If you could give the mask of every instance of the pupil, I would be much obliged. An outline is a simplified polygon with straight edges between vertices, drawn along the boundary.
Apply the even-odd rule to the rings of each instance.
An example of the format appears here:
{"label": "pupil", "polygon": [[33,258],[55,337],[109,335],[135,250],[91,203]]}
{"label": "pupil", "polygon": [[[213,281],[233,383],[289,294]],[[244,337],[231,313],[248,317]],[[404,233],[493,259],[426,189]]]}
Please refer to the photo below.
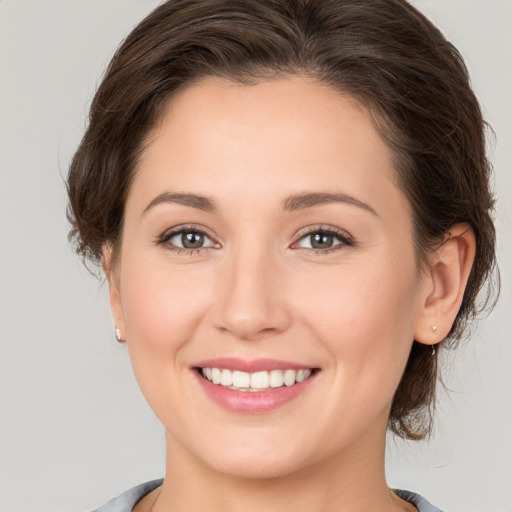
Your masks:
{"label": "pupil", "polygon": [[[196,232],[184,232],[182,235],[182,243],[185,248],[198,248],[202,246],[204,242],[204,235],[200,233]],[[320,249],[331,248],[333,240],[333,236],[325,233],[316,233],[311,236],[312,240],[312,247]]]}
{"label": "pupil", "polygon": [[200,233],[196,232],[184,232],[182,235],[182,243],[185,248],[196,248],[201,247],[204,241],[204,235]]}
{"label": "pupil", "polygon": [[332,245],[333,240],[333,236],[325,233],[317,233],[312,236],[312,247],[321,249],[330,248]]}

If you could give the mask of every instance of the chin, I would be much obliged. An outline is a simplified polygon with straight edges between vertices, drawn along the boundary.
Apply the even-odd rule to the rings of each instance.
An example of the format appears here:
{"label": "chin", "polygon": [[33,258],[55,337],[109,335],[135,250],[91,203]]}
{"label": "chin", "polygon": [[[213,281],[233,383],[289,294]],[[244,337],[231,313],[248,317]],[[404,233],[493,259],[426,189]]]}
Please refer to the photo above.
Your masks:
{"label": "chin", "polygon": [[250,461],[241,457],[233,457],[221,461],[217,460],[214,469],[221,473],[237,478],[246,479],[269,479],[285,477],[301,469],[301,464],[296,460],[285,460],[282,456],[264,457],[253,457]]}
{"label": "chin", "polygon": [[313,456],[308,456],[308,450],[304,443],[299,441],[286,443],[281,439],[277,442],[270,442],[270,440],[258,439],[243,440],[231,438],[229,445],[218,443],[215,450],[202,451],[200,457],[203,463],[220,473],[234,477],[250,479],[264,479],[285,477],[294,473],[315,462]]}

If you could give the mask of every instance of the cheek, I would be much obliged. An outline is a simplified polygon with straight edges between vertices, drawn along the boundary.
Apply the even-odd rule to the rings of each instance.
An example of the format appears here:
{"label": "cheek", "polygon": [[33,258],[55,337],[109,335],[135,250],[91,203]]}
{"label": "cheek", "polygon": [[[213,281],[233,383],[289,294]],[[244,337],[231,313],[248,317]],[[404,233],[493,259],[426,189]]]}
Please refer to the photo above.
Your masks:
{"label": "cheek", "polygon": [[[345,268],[323,270],[302,278],[301,287],[293,294],[301,300],[298,309],[304,312],[304,321],[312,321],[323,330],[329,339],[344,339],[353,337],[363,343],[373,344],[377,338],[383,338],[395,331],[398,333],[412,328],[415,308],[416,279],[414,270],[403,268],[399,272],[383,262],[380,267],[372,265],[359,266],[355,265]],[[376,334],[371,336],[371,331]],[[368,332],[368,336],[362,335]]]}
{"label": "cheek", "polygon": [[190,265],[187,271],[170,271],[170,266],[160,261],[145,261],[135,258],[133,266],[127,258],[125,262],[124,287],[121,294],[125,319],[126,337],[133,371],[142,392],[151,407],[164,424],[172,424],[171,418],[166,418],[165,414],[171,414],[167,403],[179,404],[183,397],[179,395],[180,381],[186,375],[189,361],[185,359],[187,343],[192,339],[201,317],[201,305],[204,301],[204,276],[190,274]]}
{"label": "cheek", "polygon": [[356,395],[370,394],[386,385],[393,392],[399,381],[406,363],[413,339],[417,297],[416,271],[413,267],[409,269],[402,267],[396,270],[381,261],[381,265],[351,266],[349,271],[332,272],[315,282],[322,282],[323,286],[309,286],[309,293],[300,295],[303,299],[298,309],[303,312],[302,320],[328,350],[333,363],[340,369],[337,378],[344,380],[342,388],[353,390]]}
{"label": "cheek", "polygon": [[201,305],[208,295],[208,272],[191,272],[191,266],[181,271],[174,269],[159,257],[148,261],[135,260],[134,264],[127,262],[123,276],[122,303],[128,339],[137,344],[144,343],[148,349],[162,351],[169,350],[186,339],[188,334],[193,330],[201,309]]}

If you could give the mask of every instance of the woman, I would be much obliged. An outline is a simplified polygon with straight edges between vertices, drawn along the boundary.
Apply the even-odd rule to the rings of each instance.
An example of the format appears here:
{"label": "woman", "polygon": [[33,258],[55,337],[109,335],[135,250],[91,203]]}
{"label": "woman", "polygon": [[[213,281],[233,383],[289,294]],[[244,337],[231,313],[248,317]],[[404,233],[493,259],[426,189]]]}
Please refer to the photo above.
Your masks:
{"label": "woman", "polygon": [[437,511],[425,498],[411,492],[390,490],[385,481],[384,456],[386,429],[408,440],[428,436],[435,393],[438,346],[456,343],[479,308],[475,298],[494,267],[494,232],[482,116],[460,55],[418,11],[402,0],[245,1],[181,0],[164,3],[136,27],[116,52],[91,106],[90,125],[73,160],[68,181],[73,239],[80,254],[101,265],[108,279],[116,339],[128,345],[134,372],[145,398],[166,429],[166,479],[137,486],[99,510],[103,511],[230,510]]}

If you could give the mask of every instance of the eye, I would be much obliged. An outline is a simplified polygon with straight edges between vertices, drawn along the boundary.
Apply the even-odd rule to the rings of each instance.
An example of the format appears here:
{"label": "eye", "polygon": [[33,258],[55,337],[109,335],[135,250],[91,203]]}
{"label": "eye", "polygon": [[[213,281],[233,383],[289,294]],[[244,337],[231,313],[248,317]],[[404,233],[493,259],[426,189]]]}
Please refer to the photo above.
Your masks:
{"label": "eye", "polygon": [[[211,248],[217,248],[221,246],[212,240],[212,237],[205,231],[196,227],[181,226],[170,230],[166,232],[158,239],[157,243],[164,246],[169,250],[179,253],[185,252],[191,254],[196,254]],[[353,246],[354,242],[351,236],[347,233],[334,228],[316,227],[312,227],[302,232],[299,236],[299,241],[294,244],[291,248],[301,248],[316,255],[323,254],[342,249],[347,246]]]}
{"label": "eye", "polygon": [[315,227],[301,233],[300,239],[295,245],[295,247],[302,248],[317,254],[323,254],[342,249],[347,246],[353,246],[354,242],[351,236],[343,231],[332,228]]}
{"label": "eye", "polygon": [[158,241],[159,244],[164,245],[170,250],[180,252],[196,253],[211,247],[218,247],[219,245],[214,242],[206,232],[194,227],[180,227],[168,231],[162,235]]}

